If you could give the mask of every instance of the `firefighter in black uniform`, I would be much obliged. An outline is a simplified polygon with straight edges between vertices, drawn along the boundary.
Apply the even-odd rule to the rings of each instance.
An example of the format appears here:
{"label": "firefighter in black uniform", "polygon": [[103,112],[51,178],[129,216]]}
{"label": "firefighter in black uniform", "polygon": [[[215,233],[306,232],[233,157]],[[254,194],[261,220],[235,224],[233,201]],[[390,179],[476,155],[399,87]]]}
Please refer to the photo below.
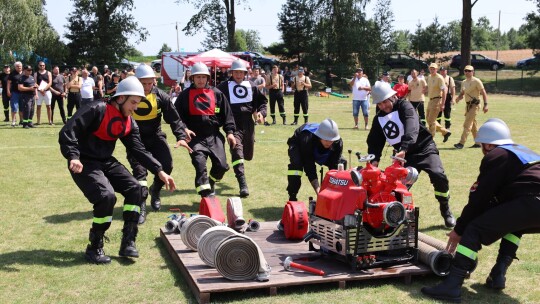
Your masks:
{"label": "firefighter in black uniform", "polygon": [[422,288],[423,293],[433,298],[456,302],[461,301],[461,287],[465,277],[476,267],[478,250],[501,239],[497,260],[486,281],[487,287],[499,290],[505,288],[506,272],[516,255],[522,234],[540,232],[540,164],[540,155],[523,146],[515,144],[512,140],[508,126],[500,119],[492,118],[482,125],[474,141],[480,143],[484,156],[481,162],[477,179],[470,189],[469,200],[457,221],[455,228],[449,234],[447,249],[450,253],[455,253],[450,273],[446,279],[438,285],[430,288]]}
{"label": "firefighter in black uniform", "polygon": [[[286,114],[284,106],[284,99],[285,83],[283,75],[278,73],[279,69],[277,65],[273,65],[272,68],[272,73],[268,77],[266,81],[266,87],[269,91],[270,111],[270,115],[272,119],[272,124],[276,124],[275,107],[277,101],[280,116],[281,116],[283,121],[283,125],[287,124],[286,123]],[[267,122],[264,122],[266,126],[271,125]]]}
{"label": "firefighter in black uniform", "polygon": [[249,192],[245,176],[244,164],[244,160],[248,161],[253,160],[255,135],[255,120],[262,125],[266,116],[266,109],[267,99],[261,91],[256,86],[253,82],[245,79],[247,73],[247,69],[245,63],[239,59],[232,63],[231,69],[232,73],[232,77],[227,81],[222,83],[217,87],[228,99],[234,117],[236,128],[234,135],[236,139],[236,146],[230,149],[232,164],[240,189],[239,197],[247,197]]}
{"label": "firefighter in black uniform", "polygon": [[123,211],[124,226],[119,255],[127,257],[139,257],[135,242],[138,231],[137,223],[142,199],[141,187],[138,182],[118,160],[112,156],[117,139],[120,139],[128,151],[144,166],[159,177],[171,191],[176,188],[173,178],[163,171],[161,164],[146,151],[139,135],[139,129],[135,121],[131,116],[139,104],[141,98],[145,96],[143,87],[136,77],[129,77],[120,84],[110,103],[95,101],[77,111],[74,115],[61,130],[59,134],[59,142],[62,154],[68,161],[68,165],[72,178],[88,200],[93,204],[93,221],[89,236],[90,243],[87,247],[85,256],[88,261],[98,264],[110,263],[111,259],[103,252],[103,241],[104,235],[111,225],[113,212],[116,201],[115,192],[121,193],[125,197]]}
{"label": "firefighter in black uniform", "polygon": [[316,164],[321,166],[325,165],[330,169],[337,169],[339,163],[344,163],[346,166],[346,161],[342,158],[343,142],[339,134],[339,130],[337,125],[332,119],[325,119],[322,123],[305,124],[296,129],[292,137],[288,139],[287,144],[289,145],[288,152],[290,160],[288,167],[288,184],[287,189],[289,196],[289,201],[297,201],[297,194],[301,186],[301,178],[304,171],[316,193],[320,191],[320,185],[317,177]]}
{"label": "firefighter in black uniform", "polygon": [[[225,95],[214,87],[209,86],[210,74],[207,66],[202,63],[197,63],[192,66],[191,86],[183,91],[176,100],[174,104],[182,120],[186,124],[188,129],[194,132],[189,146],[192,150],[190,155],[196,171],[195,182],[196,191],[203,197],[213,195],[215,183],[220,181],[229,168],[226,157],[224,145],[225,138],[218,128],[223,127],[230,147],[234,148],[236,141],[234,135],[235,127],[233,115]],[[208,177],[206,162],[209,156],[212,166]]]}
{"label": "firefighter in black uniform", "polygon": [[309,107],[308,100],[308,89],[311,89],[312,85],[309,77],[304,74],[304,69],[300,68],[298,71],[298,75],[293,78],[291,85],[294,90],[294,99],[293,103],[294,107],[294,121],[290,125],[297,125],[300,111],[301,107],[302,109],[304,119],[304,123],[307,123],[309,116],[308,111]]}
{"label": "firefighter in black uniform", "polygon": [[[155,75],[153,69],[144,63],[139,65],[135,71],[135,75],[143,85],[145,95],[138,107],[133,116],[139,126],[141,139],[146,148],[161,164],[164,170],[167,174],[171,174],[173,167],[173,159],[167,142],[166,135],[161,129],[161,116],[171,126],[171,130],[177,141],[175,148],[181,146],[186,148],[190,153],[191,151],[186,141],[190,139],[185,126],[170,99],[169,95],[160,89],[154,86],[155,80]],[[160,192],[163,186],[163,182],[155,175],[153,183],[148,189],[147,180],[147,170],[137,160],[132,154],[128,152],[127,158],[132,168],[134,177],[138,180],[142,187],[143,191],[143,201],[141,204],[141,211],[139,220],[139,224],[144,223],[146,216],[146,199],[149,193],[151,197],[150,203],[153,210],[157,211],[161,208]]]}
{"label": "firefighter in black uniform", "polygon": [[375,159],[371,162],[377,166],[386,140],[397,152],[396,157],[404,158],[409,166],[416,168],[419,172],[426,171],[434,187],[435,197],[440,205],[440,211],[446,227],[455,227],[455,220],[450,210],[449,203],[449,182],[444,170],[437,148],[430,133],[425,126],[419,124],[418,115],[411,103],[397,97],[396,92],[378,80],[372,88],[373,103],[378,107],[377,117],[373,120],[372,127],[367,137],[368,153],[375,154]]}

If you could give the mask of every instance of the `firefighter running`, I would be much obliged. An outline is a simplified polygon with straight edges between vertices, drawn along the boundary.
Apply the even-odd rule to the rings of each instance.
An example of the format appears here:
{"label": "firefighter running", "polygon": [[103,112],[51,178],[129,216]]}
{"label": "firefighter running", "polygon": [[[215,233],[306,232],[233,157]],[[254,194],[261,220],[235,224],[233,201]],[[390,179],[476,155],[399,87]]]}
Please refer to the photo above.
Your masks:
{"label": "firefighter running", "polygon": [[506,280],[505,276],[508,268],[516,257],[516,253],[523,234],[540,232],[540,170],[540,155],[525,147],[514,143],[510,135],[510,130],[504,121],[493,117],[479,129],[475,141],[481,144],[484,156],[481,162],[477,180],[470,189],[469,200],[462,212],[453,231],[449,233],[447,251],[455,254],[449,276],[440,284],[430,288],[424,287],[421,291],[432,298],[455,302],[461,302],[461,287],[466,276],[476,268],[478,252],[482,247],[501,240],[497,259],[486,281],[486,287],[497,290],[504,289]]}
{"label": "firefighter running", "polygon": [[68,161],[68,165],[72,178],[88,200],[93,204],[93,221],[89,236],[90,243],[87,247],[85,256],[88,261],[98,264],[110,263],[111,259],[104,253],[103,244],[104,235],[111,225],[113,212],[116,201],[115,191],[125,196],[123,211],[124,226],[119,255],[126,257],[139,257],[135,242],[138,231],[138,221],[142,196],[140,184],[118,160],[112,156],[117,139],[120,139],[130,153],[146,168],[159,177],[166,187],[172,191],[176,188],[173,178],[164,171],[161,165],[145,148],[140,138],[138,126],[132,116],[145,94],[142,85],[136,77],[129,77],[119,84],[117,92],[109,103],[95,101],[77,111],[74,115],[61,130],[59,136],[59,142],[62,154]]}
{"label": "firefighter running", "polygon": [[[234,133],[235,129],[234,119],[228,102],[223,93],[213,87],[209,86],[210,74],[207,66],[202,63],[195,63],[192,68],[191,80],[193,84],[179,95],[174,104],[182,120],[194,134],[188,146],[194,151],[190,154],[192,162],[196,172],[195,181],[196,190],[203,198],[215,194],[215,183],[220,181],[229,168],[226,157],[224,146],[225,138],[219,130],[221,126],[227,135],[227,140],[232,150],[236,144]],[[210,156],[212,167],[208,176],[206,162]]]}
{"label": "firefighter running", "polygon": [[301,178],[304,172],[305,172],[316,194],[320,191],[320,185],[317,177],[316,164],[321,166],[325,165],[330,169],[337,169],[339,163],[347,162],[341,158],[343,147],[343,142],[339,134],[339,130],[337,125],[332,119],[326,119],[321,123],[305,124],[296,129],[292,137],[288,139],[287,144],[289,145],[288,152],[290,160],[288,167],[288,184],[287,189],[289,196],[289,201],[297,201],[297,194],[301,186]]}
{"label": "firefighter running", "polygon": [[255,132],[255,120],[262,125],[266,116],[266,109],[267,99],[252,81],[244,80],[247,73],[245,62],[239,59],[233,62],[231,67],[232,77],[227,81],[221,83],[217,87],[227,98],[230,103],[236,127],[234,135],[236,139],[236,146],[230,148],[233,169],[239,185],[240,191],[239,195],[243,198],[249,196],[249,191],[245,175],[244,160],[249,161],[253,159],[254,152]]}
{"label": "firefighter running", "polygon": [[[175,148],[182,146],[190,152],[192,152],[187,143],[190,139],[190,131],[186,129],[171,101],[169,95],[153,85],[156,77],[152,68],[143,63],[139,65],[135,71],[135,75],[143,85],[145,97],[141,101],[133,116],[139,126],[141,139],[145,147],[162,165],[164,170],[167,174],[171,174],[173,167],[173,159],[167,142],[166,135],[161,129],[161,121],[162,115],[166,123],[170,124],[172,132],[175,137],[177,142]],[[139,220],[139,224],[145,223],[146,214],[146,200],[149,193],[151,197],[150,203],[153,210],[158,211],[161,206],[160,191],[163,186],[163,182],[155,175],[152,185],[148,188],[147,179],[147,171],[128,150],[127,158],[133,171],[133,176],[138,180],[142,187],[142,196],[141,210]]]}
{"label": "firefighter running", "polygon": [[367,138],[368,154],[375,154],[375,159],[371,162],[377,166],[386,140],[397,152],[396,157],[404,158],[409,166],[416,168],[419,172],[426,171],[434,187],[435,197],[440,205],[440,211],[446,227],[455,227],[455,220],[450,210],[449,203],[450,196],[449,191],[449,183],[439,156],[439,152],[431,135],[425,126],[419,124],[418,115],[412,104],[397,97],[395,91],[380,82],[376,82],[372,90],[373,102],[379,110]]}

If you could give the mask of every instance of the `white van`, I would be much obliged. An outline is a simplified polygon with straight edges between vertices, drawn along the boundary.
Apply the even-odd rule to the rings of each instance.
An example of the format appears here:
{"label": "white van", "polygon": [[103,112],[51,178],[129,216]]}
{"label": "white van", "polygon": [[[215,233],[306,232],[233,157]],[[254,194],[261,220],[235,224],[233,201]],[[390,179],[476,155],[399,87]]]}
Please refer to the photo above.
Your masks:
{"label": "white van", "polygon": [[182,62],[185,58],[199,54],[199,52],[163,52],[161,62],[161,78],[163,84],[167,86],[173,86],[175,82],[180,81],[184,74],[186,67],[182,66]]}

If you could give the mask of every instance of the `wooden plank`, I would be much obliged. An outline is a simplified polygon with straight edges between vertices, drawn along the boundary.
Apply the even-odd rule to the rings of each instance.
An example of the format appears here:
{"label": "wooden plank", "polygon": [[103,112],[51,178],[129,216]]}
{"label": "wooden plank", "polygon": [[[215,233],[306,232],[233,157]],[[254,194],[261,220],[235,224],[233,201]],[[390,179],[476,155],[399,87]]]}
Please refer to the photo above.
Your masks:
{"label": "wooden plank", "polygon": [[[188,283],[198,302],[203,303],[209,302],[212,293],[226,292],[230,291],[254,289],[268,289],[270,295],[276,295],[278,287],[336,282],[339,288],[346,288],[346,281],[377,279],[395,277],[403,277],[406,284],[410,284],[413,275],[422,275],[431,273],[430,269],[424,265],[405,264],[384,268],[378,268],[360,271],[354,271],[346,264],[327,257],[323,257],[318,253],[308,251],[308,244],[302,241],[292,241],[286,240],[282,232],[277,230],[277,222],[262,222],[258,232],[246,232],[246,235],[252,238],[262,250],[266,260],[271,267],[270,280],[266,282],[250,281],[233,281],[223,278],[216,270],[204,264],[197,253],[188,249],[181,240],[180,235],[167,233],[162,229],[160,234],[178,268]],[[283,262],[287,256],[291,256],[295,262],[325,271],[325,276],[319,276],[298,270],[286,271],[283,267]]]}

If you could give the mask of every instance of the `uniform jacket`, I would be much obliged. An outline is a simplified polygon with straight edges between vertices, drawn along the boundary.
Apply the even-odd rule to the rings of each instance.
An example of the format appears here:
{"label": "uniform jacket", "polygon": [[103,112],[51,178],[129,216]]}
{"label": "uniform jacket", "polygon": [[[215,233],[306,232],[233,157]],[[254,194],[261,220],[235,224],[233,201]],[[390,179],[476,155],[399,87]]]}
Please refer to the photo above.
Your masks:
{"label": "uniform jacket", "polygon": [[134,119],[130,116],[126,118],[114,106],[99,101],[95,101],[77,110],[75,114],[60,131],[59,136],[59,142],[61,151],[63,155],[68,161],[73,159],[88,160],[107,161],[111,159],[117,139],[120,139],[128,151],[146,168],[155,174],[162,170],[161,164],[146,150],[141,140],[138,126]]}
{"label": "uniform jacket", "polygon": [[458,235],[462,235],[467,225],[474,219],[491,208],[497,205],[514,199],[520,196],[531,195],[540,195],[540,163],[532,164],[523,164],[514,153],[500,147],[497,147],[485,155],[481,162],[479,170],[480,172],[477,180],[470,189],[469,199],[467,204],[464,208],[461,215],[458,219],[454,229]]}
{"label": "uniform jacket", "polygon": [[[431,150],[430,144],[434,144],[433,138],[425,126],[421,125],[416,111],[410,102],[399,99],[394,103],[392,112],[397,112],[399,118],[403,125],[404,130],[399,143],[392,145],[396,151],[407,150],[406,155],[426,153]],[[367,137],[368,153],[376,155],[374,161],[379,161],[387,139],[384,132],[388,132],[388,126],[381,126],[378,118],[388,115],[382,111],[378,111],[373,121],[371,130]]]}
{"label": "uniform jacket", "polygon": [[135,118],[140,129],[141,137],[154,136],[161,131],[161,117],[163,117],[166,123],[170,124],[173,133],[177,141],[182,140],[186,138],[185,125],[182,121],[168,94],[158,88],[154,87],[150,92],[156,99],[156,104],[144,97],[141,102],[133,117]]}
{"label": "uniform jacket", "polygon": [[[250,83],[253,94],[252,95],[253,97],[251,103],[230,104],[231,109],[236,121],[246,116],[256,112],[260,112],[263,117],[266,117],[267,107],[267,103],[268,101],[266,97],[256,86],[251,80]],[[226,99],[230,101],[229,82],[234,82],[232,77],[227,81],[221,83],[216,87],[228,98]]]}
{"label": "uniform jacket", "polygon": [[[299,149],[303,162],[303,169],[310,182],[317,179],[316,165],[314,154],[314,149],[324,149],[320,141],[320,138],[308,130],[304,130],[305,124],[296,129],[292,137],[288,138],[287,144],[290,146],[294,145]],[[343,142],[341,138],[334,142],[330,149],[331,153],[328,158],[325,164],[330,169],[337,169],[343,150]]]}
{"label": "uniform jacket", "polygon": [[[182,120],[187,126],[187,128],[195,132],[197,137],[208,136],[219,132],[219,128],[222,127],[226,134],[232,134],[235,130],[235,124],[231,109],[228,101],[224,94],[216,88],[208,86],[203,89],[196,89],[193,85],[183,91],[176,100],[174,105],[178,112]],[[198,94],[193,94],[199,90],[205,90],[205,96]],[[214,96],[213,104],[209,98],[209,94]]]}

